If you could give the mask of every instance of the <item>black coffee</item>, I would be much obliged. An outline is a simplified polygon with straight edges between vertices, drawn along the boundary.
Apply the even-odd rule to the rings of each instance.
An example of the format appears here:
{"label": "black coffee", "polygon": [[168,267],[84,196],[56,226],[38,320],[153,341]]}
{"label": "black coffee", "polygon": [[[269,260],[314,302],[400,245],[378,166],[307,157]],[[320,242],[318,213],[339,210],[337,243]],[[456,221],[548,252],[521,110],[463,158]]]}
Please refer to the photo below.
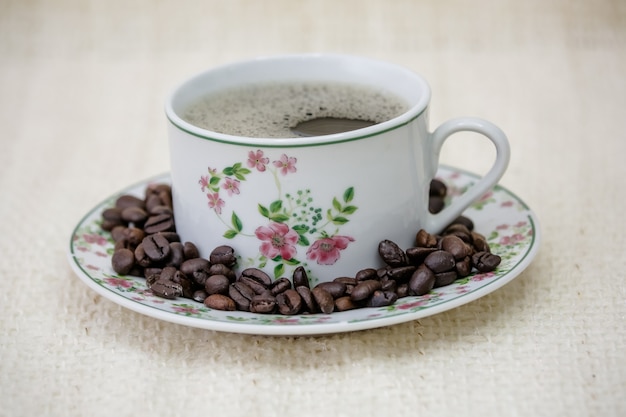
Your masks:
{"label": "black coffee", "polygon": [[409,107],[403,99],[388,92],[361,85],[337,83],[283,83],[255,84],[227,90],[206,96],[189,106],[181,117],[188,122],[204,129],[237,136],[281,138],[324,135],[358,129],[389,120],[405,112]]}

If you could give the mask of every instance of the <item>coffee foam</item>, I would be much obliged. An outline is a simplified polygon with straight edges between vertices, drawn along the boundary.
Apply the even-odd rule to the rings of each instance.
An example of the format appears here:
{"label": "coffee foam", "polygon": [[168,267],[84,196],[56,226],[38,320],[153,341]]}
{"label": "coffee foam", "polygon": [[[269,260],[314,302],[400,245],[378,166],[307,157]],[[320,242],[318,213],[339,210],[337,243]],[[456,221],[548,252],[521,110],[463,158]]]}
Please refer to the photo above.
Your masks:
{"label": "coffee foam", "polygon": [[189,106],[182,116],[184,120],[201,128],[216,132],[245,137],[262,137],[279,138],[298,137],[291,129],[302,122],[314,119],[327,117],[363,120],[379,123],[389,120],[405,112],[409,106],[401,97],[360,84],[320,83],[273,83],[248,85],[206,96]]}

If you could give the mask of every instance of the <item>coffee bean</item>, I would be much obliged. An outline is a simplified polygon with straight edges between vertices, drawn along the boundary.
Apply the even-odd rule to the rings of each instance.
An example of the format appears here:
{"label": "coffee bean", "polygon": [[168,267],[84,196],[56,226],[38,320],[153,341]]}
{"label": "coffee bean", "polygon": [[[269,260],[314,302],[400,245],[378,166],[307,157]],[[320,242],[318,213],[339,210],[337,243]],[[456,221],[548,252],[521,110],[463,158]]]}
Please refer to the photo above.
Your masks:
{"label": "coffee bean", "polygon": [[138,224],[142,224],[148,219],[148,215],[145,210],[141,207],[133,206],[129,206],[131,207],[127,207],[121,211],[121,216],[124,222]]}
{"label": "coffee bean", "polygon": [[102,222],[100,226],[103,230],[107,231],[111,231],[117,226],[121,226],[125,224],[124,220],[122,218],[121,214],[122,210],[116,207],[112,207],[107,209],[102,212]]}
{"label": "coffee bean", "polygon": [[158,215],[150,216],[146,221],[144,225],[144,229],[145,233],[150,234],[154,234],[159,232],[174,231],[174,220],[172,215],[168,214],[160,214]]}
{"label": "coffee bean", "polygon": [[234,301],[238,309],[244,311],[250,311],[250,302],[255,295],[257,295],[250,287],[239,281],[237,281],[231,284],[230,283],[228,294]]}
{"label": "coffee bean", "polygon": [[191,242],[185,242],[183,245],[183,251],[185,259],[189,259],[198,258],[200,257],[199,252],[195,244]]}
{"label": "coffee bean", "polygon": [[193,278],[196,283],[203,287],[206,281],[210,275],[209,271],[210,267],[209,261],[203,258],[195,258],[184,261],[181,265],[180,270],[188,276]]}
{"label": "coffee bean", "polygon": [[398,298],[403,298],[408,296],[409,294],[409,285],[408,283],[398,284],[395,291],[398,296]]}
{"label": "coffee bean", "polygon": [[471,232],[471,236],[473,245],[477,253],[478,252],[491,252],[490,247],[486,239],[483,235],[476,232]]}
{"label": "coffee bean", "polygon": [[153,234],[145,237],[142,242],[143,249],[147,257],[152,261],[157,262],[165,260],[169,255],[171,250],[170,245],[166,238],[159,234]]}
{"label": "coffee bean", "polygon": [[131,195],[123,195],[118,197],[115,203],[115,207],[116,207],[122,210],[129,207],[137,207],[144,208],[145,206],[143,200],[135,196]]}
{"label": "coffee bean", "polygon": [[152,265],[152,261],[146,254],[144,249],[143,244],[139,244],[135,249],[134,252],[135,260],[136,264],[142,267],[149,267]]}
{"label": "coffee bean", "polygon": [[321,288],[325,290],[330,293],[333,298],[337,298],[345,295],[346,285],[340,282],[330,281],[332,282],[323,282],[317,285],[316,288]]}
{"label": "coffee bean", "polygon": [[437,196],[434,196],[429,199],[428,205],[428,209],[431,214],[436,214],[442,211],[445,207],[445,199]]}
{"label": "coffee bean", "polygon": [[445,235],[441,240],[439,245],[441,249],[452,254],[455,260],[458,261],[470,255],[471,255],[471,249],[469,245],[465,243],[462,239],[457,236],[453,235]]}
{"label": "coffee bean", "polygon": [[272,283],[270,287],[271,293],[276,296],[277,295],[286,291],[287,290],[292,288],[292,284],[290,280],[284,277],[282,277]]}
{"label": "coffee bean", "polygon": [[238,279],[237,282],[241,282],[245,284],[249,287],[257,294],[261,294],[269,290],[269,286],[260,283],[254,279],[250,277],[241,275]]}
{"label": "coffee bean", "polygon": [[122,248],[114,251],[111,262],[114,271],[121,275],[126,275],[132,270],[135,265],[135,258],[134,253],[130,250],[126,248]]}
{"label": "coffee bean", "polygon": [[454,224],[461,224],[465,226],[470,232],[474,230],[474,225],[473,221],[469,218],[465,216],[462,215],[458,217],[453,221],[451,223],[448,227]]}
{"label": "coffee bean", "polygon": [[416,266],[420,265],[429,254],[439,249],[435,247],[413,247],[406,249],[405,253],[407,254],[408,262],[412,265]]}
{"label": "coffee bean", "polygon": [[383,261],[388,265],[394,267],[407,265],[407,260],[405,252],[395,243],[389,240],[384,240],[379,243],[378,252]]}
{"label": "coffee bean", "polygon": [[269,275],[260,269],[256,268],[247,268],[241,272],[241,277],[246,277],[251,279],[262,285],[266,288],[269,288],[272,282],[272,280]]}
{"label": "coffee bean", "polygon": [[334,301],[335,305],[335,310],[338,311],[346,311],[356,309],[360,307],[360,305],[356,303],[352,300],[350,296],[344,296],[339,298],[338,298]]}
{"label": "coffee bean", "polygon": [[427,232],[423,229],[420,229],[416,235],[415,242],[415,246],[418,247],[429,248],[433,248],[437,246],[437,240],[436,236],[431,234]]}
{"label": "coffee bean", "polygon": [[200,303],[204,303],[204,302],[208,296],[207,292],[203,289],[197,289],[199,290],[195,290],[191,298],[195,301]]}
{"label": "coffee bean", "polygon": [[396,280],[390,279],[391,280],[380,281],[381,283],[381,290],[384,291],[389,291],[396,292],[398,284]]}
{"label": "coffee bean", "polygon": [[489,252],[476,252],[472,257],[472,263],[477,270],[482,273],[486,272],[490,272],[496,269],[496,268],[501,262],[501,257],[497,255],[493,254]]}
{"label": "coffee bean", "polygon": [[296,290],[292,289],[287,289],[287,290],[277,295],[276,299],[278,307],[280,313],[286,315],[291,315],[298,314],[302,308],[303,303],[302,298]]}
{"label": "coffee bean", "polygon": [[458,237],[466,243],[472,244],[472,239],[470,230],[463,224],[457,223],[458,224],[453,224],[446,228],[443,232],[443,236],[453,235]]}
{"label": "coffee bean", "polygon": [[376,280],[367,280],[361,282],[353,288],[350,298],[354,301],[360,301],[364,300],[368,298],[376,291],[381,289],[382,285],[380,281]]}
{"label": "coffee bean", "polygon": [[294,289],[301,286],[304,286],[308,288],[310,288],[310,284],[306,271],[303,266],[298,266],[294,271],[292,277]]}
{"label": "coffee bean", "polygon": [[223,275],[212,275],[206,279],[204,288],[208,295],[215,294],[228,294],[228,290],[231,283],[227,277]]}
{"label": "coffee bean", "polygon": [[178,242],[169,242],[170,250],[170,254],[166,264],[168,266],[173,266],[179,268],[185,260],[182,243]]}
{"label": "coffee bean", "polygon": [[267,314],[274,312],[277,304],[276,296],[275,298],[269,291],[267,291],[261,294],[258,294],[252,297],[249,304],[250,312],[254,313]]}
{"label": "coffee bean", "polygon": [[468,256],[463,259],[459,261],[456,262],[455,266],[455,270],[459,278],[465,277],[469,275],[471,273],[472,265],[470,256]]}
{"label": "coffee bean", "polygon": [[180,271],[176,270],[172,279],[172,281],[181,285],[183,291],[182,296],[186,298],[192,298],[196,288],[193,281]]}
{"label": "coffee bean", "polygon": [[159,278],[159,279],[150,286],[151,291],[156,295],[162,298],[170,299],[174,299],[178,297],[183,295],[183,289],[181,285],[172,281]]}
{"label": "coffee bean", "polygon": [[398,298],[397,295],[393,292],[378,290],[377,289],[367,301],[366,306],[371,307],[381,307],[388,306],[396,302]]}
{"label": "coffee bean", "polygon": [[322,288],[316,286],[311,292],[314,300],[322,313],[326,314],[330,314],[334,309],[334,300],[332,296],[329,292]]}
{"label": "coffee bean", "polygon": [[306,286],[299,286],[295,288],[295,289],[301,297],[302,301],[302,312],[312,313],[316,313],[318,310],[317,304],[314,299],[311,290]]}
{"label": "coffee bean", "polygon": [[373,268],[367,268],[360,270],[356,273],[355,278],[358,282],[377,278],[377,270]]}
{"label": "coffee bean", "polygon": [[222,264],[215,264],[210,266],[208,270],[208,274],[209,276],[214,275],[223,275],[227,277],[230,281],[231,283],[235,281],[236,280],[236,276],[235,272],[231,269]]}
{"label": "coffee bean", "polygon": [[205,306],[212,309],[226,311],[235,311],[237,306],[235,301],[229,297],[222,294],[213,294],[206,297],[204,301]]}
{"label": "coffee bean", "polygon": [[415,271],[416,267],[412,265],[404,266],[393,268],[389,268],[386,272],[386,276],[390,279],[399,282],[405,282],[409,280],[413,272]]}
{"label": "coffee bean", "polygon": [[424,263],[430,269],[435,273],[445,272],[453,269],[455,265],[455,260],[452,254],[449,253],[442,250],[439,250],[432,253],[425,258]]}
{"label": "coffee bean", "polygon": [[446,184],[442,181],[437,179],[433,179],[430,183],[429,190],[429,197],[445,197],[447,193],[447,188]]}
{"label": "coffee bean", "polygon": [[452,270],[454,271],[449,271],[437,273],[435,275],[435,280],[434,287],[436,288],[452,284],[458,277],[456,271]]}
{"label": "coffee bean", "polygon": [[235,265],[237,260],[234,254],[234,249],[229,246],[224,245],[216,247],[210,254],[209,261],[213,264],[222,264],[230,268],[231,268]]}

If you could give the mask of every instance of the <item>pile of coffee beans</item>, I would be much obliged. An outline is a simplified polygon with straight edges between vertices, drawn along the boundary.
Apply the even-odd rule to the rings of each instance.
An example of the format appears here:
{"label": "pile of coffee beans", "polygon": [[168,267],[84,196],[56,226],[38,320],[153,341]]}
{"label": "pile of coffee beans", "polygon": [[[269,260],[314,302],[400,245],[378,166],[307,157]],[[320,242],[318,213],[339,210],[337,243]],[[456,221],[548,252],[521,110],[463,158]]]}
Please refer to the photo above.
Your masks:
{"label": "pile of coffee beans", "polygon": [[[101,228],[111,233],[115,246],[111,262],[115,272],[121,275],[144,276],[147,285],[156,296],[171,299],[183,297],[198,301],[213,309],[289,315],[311,313],[329,313],[364,307],[379,307],[391,305],[401,297],[427,295],[433,288],[449,285],[457,279],[468,276],[472,271],[486,272],[494,270],[500,263],[500,257],[492,253],[484,236],[476,232],[472,220],[463,216],[459,217],[438,236],[420,229],[416,234],[414,246],[406,249],[389,240],[379,242],[378,253],[386,266],[378,268],[365,268],[356,272],[354,276],[343,276],[311,287],[306,271],[302,266],[295,269],[291,278],[283,277],[273,280],[262,270],[255,268],[244,269],[238,275],[235,271],[237,257],[232,247],[223,245],[216,247],[207,258],[200,257],[197,247],[191,242],[182,242],[176,231],[173,213],[171,187],[165,183],[146,186],[144,198],[127,195],[119,196],[114,206],[103,210]],[[430,188],[430,211],[436,213],[443,209],[447,189],[444,183],[433,179]]]}

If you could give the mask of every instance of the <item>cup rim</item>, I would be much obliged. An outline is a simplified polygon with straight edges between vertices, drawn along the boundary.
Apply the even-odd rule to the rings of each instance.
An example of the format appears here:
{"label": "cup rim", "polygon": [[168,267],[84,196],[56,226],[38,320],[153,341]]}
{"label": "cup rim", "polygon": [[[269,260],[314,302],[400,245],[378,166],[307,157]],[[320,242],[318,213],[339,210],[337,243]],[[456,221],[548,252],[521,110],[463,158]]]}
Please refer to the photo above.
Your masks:
{"label": "cup rim", "polygon": [[[210,141],[230,144],[271,147],[291,147],[314,146],[354,141],[368,138],[397,129],[410,123],[425,112],[430,101],[431,91],[429,86],[425,79],[417,73],[405,67],[381,60],[353,55],[324,53],[305,53],[303,54],[290,54],[262,56],[251,59],[241,60],[214,67],[197,73],[187,78],[176,86],[169,94],[165,103],[165,109],[166,117],[173,126],[182,131],[193,136]],[[275,138],[238,136],[213,131],[195,126],[181,118],[174,109],[173,102],[178,93],[187,85],[210,74],[248,64],[264,61],[299,60],[311,60],[318,59],[346,60],[375,63],[403,73],[412,78],[419,84],[423,93],[417,101],[403,113],[389,120],[367,127],[341,133],[304,137]]]}

